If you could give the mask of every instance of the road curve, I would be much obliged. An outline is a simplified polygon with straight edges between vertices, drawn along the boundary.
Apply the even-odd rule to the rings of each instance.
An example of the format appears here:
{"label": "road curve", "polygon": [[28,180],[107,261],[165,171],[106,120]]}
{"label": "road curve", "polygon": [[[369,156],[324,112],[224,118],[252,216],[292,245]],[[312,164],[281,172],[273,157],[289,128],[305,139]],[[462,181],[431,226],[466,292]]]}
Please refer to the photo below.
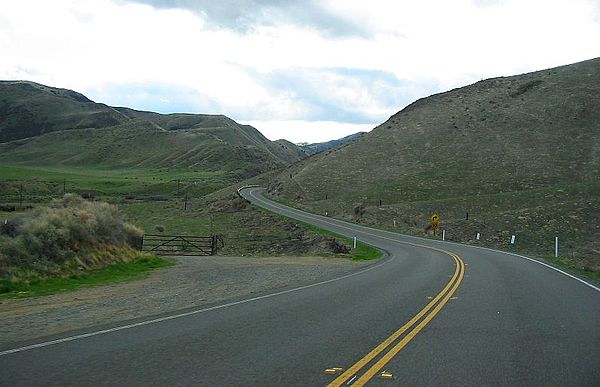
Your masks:
{"label": "road curve", "polygon": [[305,213],[265,200],[259,188],[252,187],[239,191],[245,198],[268,209],[376,245],[387,252],[387,257],[345,277],[226,304],[133,322],[125,326],[101,327],[15,348],[0,348],[0,385],[156,385],[257,386],[394,385],[564,385],[589,386],[600,385],[600,289],[525,258],[501,252],[395,234]]}
{"label": "road curve", "polygon": [[[428,272],[433,278],[438,273],[408,254],[423,253],[423,249],[410,249],[411,244],[423,245],[457,254],[466,265],[466,274],[454,298],[433,322],[385,367],[404,384],[417,385],[568,385],[587,386],[600,385],[600,289],[594,285],[527,257],[477,247],[413,237],[369,228],[284,207],[261,196],[262,188],[252,187],[241,191],[242,195],[252,202],[269,210],[349,236],[358,236],[361,240],[389,251],[396,262],[385,268],[401,278],[409,264],[422,265],[421,272]],[[401,245],[390,246],[390,239]],[[448,263],[437,261],[438,268]]]}

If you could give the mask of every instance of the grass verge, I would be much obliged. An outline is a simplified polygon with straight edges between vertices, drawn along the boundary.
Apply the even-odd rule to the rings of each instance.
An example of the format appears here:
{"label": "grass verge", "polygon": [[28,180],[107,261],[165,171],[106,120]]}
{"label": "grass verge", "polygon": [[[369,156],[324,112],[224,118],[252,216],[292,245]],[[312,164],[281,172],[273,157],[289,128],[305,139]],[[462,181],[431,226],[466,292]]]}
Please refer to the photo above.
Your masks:
{"label": "grass verge", "polygon": [[573,274],[582,277],[588,278],[596,281],[600,284],[600,271],[594,270],[584,267],[577,265],[575,261],[569,258],[562,257],[544,256],[543,260],[550,264],[551,264],[572,273]]}
{"label": "grass verge", "polygon": [[[344,241],[344,243],[351,245],[353,244],[352,238],[347,237],[311,224],[283,215],[271,211],[260,207],[259,208],[263,211],[282,217],[305,228],[326,237],[335,238]],[[384,255],[382,251],[368,244],[367,244],[357,240],[357,249],[352,249],[349,258],[353,260],[371,260],[380,258]]]}
{"label": "grass verge", "polygon": [[97,286],[111,283],[121,282],[145,278],[151,270],[158,268],[170,266],[174,265],[173,261],[156,256],[147,255],[130,262],[122,262],[109,265],[99,269],[92,270],[79,274],[74,274],[67,277],[54,277],[30,281],[17,281],[15,282],[4,279],[0,280],[0,300],[25,298],[53,294],[78,289],[84,287]]}
{"label": "grass verge", "polygon": [[[382,251],[370,245],[360,241],[357,241],[357,248],[351,250],[350,258],[353,260],[371,260],[380,258],[384,255]],[[289,218],[298,223],[302,225],[302,226],[322,235],[339,239],[343,240],[346,244],[353,245],[353,239],[341,235],[321,228],[314,225],[303,222]]]}

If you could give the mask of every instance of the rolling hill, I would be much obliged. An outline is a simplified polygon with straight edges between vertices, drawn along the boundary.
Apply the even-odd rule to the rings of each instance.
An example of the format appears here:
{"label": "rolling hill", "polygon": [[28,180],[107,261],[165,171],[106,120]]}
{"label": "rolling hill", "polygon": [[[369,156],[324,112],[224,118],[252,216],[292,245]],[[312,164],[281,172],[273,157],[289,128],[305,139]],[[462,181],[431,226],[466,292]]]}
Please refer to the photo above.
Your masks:
{"label": "rolling hill", "polygon": [[[600,58],[565,66],[521,75],[483,80],[472,85],[421,99],[408,106],[366,135],[344,147],[318,154],[291,167],[270,183],[269,190],[274,196],[308,209],[333,216],[396,229],[422,236],[432,212],[438,212],[449,239],[517,250],[541,256],[552,256],[554,236],[560,236],[562,243],[561,255],[579,267],[600,269],[600,175]],[[509,245],[511,235],[516,235],[516,246]],[[475,241],[475,232],[481,232],[482,241]]]}
{"label": "rolling hill", "polygon": [[310,156],[317,153],[323,152],[328,150],[355,140],[364,136],[367,132],[359,132],[344,137],[342,138],[325,142],[319,143],[301,144],[299,147]]}
{"label": "rolling hill", "polygon": [[223,115],[187,114],[161,114],[109,106],[93,102],[81,94],[69,90],[53,88],[26,81],[1,81],[0,86],[0,162],[34,165],[86,166],[113,168],[171,168],[210,171],[222,171],[237,178],[244,178],[289,165],[307,156],[293,147],[270,141],[253,127],[240,124]]}

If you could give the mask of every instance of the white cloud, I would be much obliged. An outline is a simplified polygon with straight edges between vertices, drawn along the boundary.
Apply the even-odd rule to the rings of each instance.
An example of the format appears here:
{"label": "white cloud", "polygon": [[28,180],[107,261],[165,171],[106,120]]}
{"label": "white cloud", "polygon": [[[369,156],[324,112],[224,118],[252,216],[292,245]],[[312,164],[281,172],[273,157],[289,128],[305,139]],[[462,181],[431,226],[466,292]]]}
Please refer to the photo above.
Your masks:
{"label": "white cloud", "polygon": [[273,120],[269,121],[239,121],[241,123],[255,127],[266,137],[271,140],[282,139],[281,133],[286,133],[285,139],[294,143],[308,142],[312,143],[317,142],[323,142],[344,137],[361,131],[366,132],[372,130],[375,126],[367,124],[349,124],[331,121],[314,121],[294,120],[276,121]]}
{"label": "white cloud", "polygon": [[[369,0],[322,1],[309,3],[312,19],[293,16],[296,8],[281,6],[275,1],[266,1],[263,10],[247,17],[219,6],[203,9],[209,2],[174,1],[178,7],[164,8],[120,0],[56,0],[52,1],[4,0],[0,17],[0,79],[27,79],[55,86],[74,89],[109,105],[124,100],[123,95],[110,94],[122,85],[133,88],[145,85],[161,85],[171,93],[152,96],[130,89],[128,102],[140,109],[159,100],[179,101],[178,90],[193,100],[183,104],[162,104],[171,108],[207,108],[203,113],[222,113],[241,120],[282,121],[303,121],[328,120],[343,123],[356,122],[357,116],[370,117],[373,127],[416,98],[490,77],[536,70],[600,56],[600,47],[594,43],[600,35],[599,4],[593,0],[506,0],[502,1],[446,0],[403,1]],[[393,74],[399,82],[371,84],[365,73]],[[269,83],[276,77],[289,81],[289,87]],[[282,129],[278,137],[297,136]],[[244,28],[234,28],[239,20],[244,22]],[[328,133],[333,139],[338,133],[331,129]],[[222,24],[210,17],[224,17]]]}

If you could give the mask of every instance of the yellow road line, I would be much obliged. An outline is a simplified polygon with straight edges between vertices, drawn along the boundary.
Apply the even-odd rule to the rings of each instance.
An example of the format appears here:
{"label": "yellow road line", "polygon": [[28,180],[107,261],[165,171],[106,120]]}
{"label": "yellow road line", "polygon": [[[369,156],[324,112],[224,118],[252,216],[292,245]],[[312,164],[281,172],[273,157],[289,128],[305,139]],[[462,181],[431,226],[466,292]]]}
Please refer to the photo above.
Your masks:
{"label": "yellow road line", "polygon": [[[456,265],[455,272],[451,279],[441,292],[426,306],[408,322],[342,374],[327,386],[334,387],[340,386],[357,373],[403,335],[407,331],[421,319],[428,312],[433,308],[432,312],[398,344],[368,371],[369,377],[365,380],[365,376],[361,377],[354,385],[361,385],[365,383],[369,380],[395,356],[427,323],[433,319],[454,293],[460,284],[464,275],[464,265],[460,257],[452,253],[443,251],[454,258]],[[438,305],[440,298],[442,300]],[[356,384],[362,381],[362,384]]]}
{"label": "yellow road line", "polygon": [[397,344],[379,360],[354,383],[353,386],[363,386],[377,374],[384,367],[435,317],[446,304],[458,288],[464,276],[464,265],[459,257],[453,254],[453,258],[457,259],[460,266],[460,273],[458,278],[452,288],[438,305],[434,308],[432,312],[428,315],[409,333]]}
{"label": "yellow road line", "polygon": [[[456,265],[454,274],[451,279],[437,296],[409,321],[361,359],[328,385],[328,387],[336,387],[340,386],[371,362],[391,345],[395,342],[407,331],[423,318],[423,320],[418,324],[358,379],[352,386],[362,386],[370,380],[410,342],[441,310],[447,303],[457,290],[464,277],[465,265],[461,258],[457,255],[451,252],[438,248],[399,240],[375,234],[365,231],[361,231],[361,233],[377,238],[407,245],[429,249],[451,256],[454,260]],[[337,227],[344,228],[348,230],[355,231],[353,228],[341,224],[337,224],[323,219],[304,214],[305,217],[316,220]],[[426,317],[425,315],[431,310],[431,311]]]}

